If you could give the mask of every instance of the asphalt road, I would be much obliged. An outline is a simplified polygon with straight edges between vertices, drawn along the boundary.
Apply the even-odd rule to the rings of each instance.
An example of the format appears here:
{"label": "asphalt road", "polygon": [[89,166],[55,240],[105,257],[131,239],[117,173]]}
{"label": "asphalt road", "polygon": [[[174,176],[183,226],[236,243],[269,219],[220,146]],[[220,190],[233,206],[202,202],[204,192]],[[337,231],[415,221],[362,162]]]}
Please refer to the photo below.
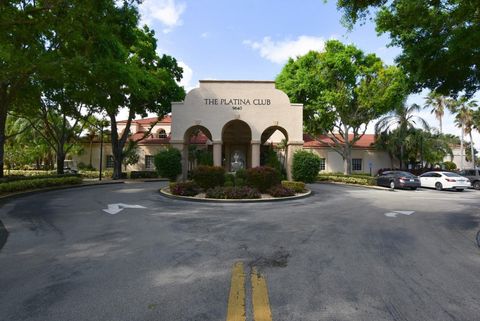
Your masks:
{"label": "asphalt road", "polygon": [[[226,320],[230,288],[233,284],[232,268],[243,264],[247,276],[258,271],[268,288],[269,307],[274,321],[363,320],[480,320],[480,250],[476,242],[480,219],[480,192],[471,190],[460,193],[434,190],[400,191],[377,190],[358,187],[323,184],[311,185],[314,195],[306,199],[274,203],[222,204],[194,203],[163,198],[157,191],[162,184],[157,182],[91,187],[41,193],[0,203],[0,219],[7,231],[0,232],[0,240],[7,238],[0,252],[0,320],[124,321],[128,320],[203,321]],[[246,320],[253,320],[252,277],[252,283],[246,282]],[[141,206],[145,208],[126,208],[114,215],[102,211],[115,202]],[[109,210],[122,209],[112,205]]]}

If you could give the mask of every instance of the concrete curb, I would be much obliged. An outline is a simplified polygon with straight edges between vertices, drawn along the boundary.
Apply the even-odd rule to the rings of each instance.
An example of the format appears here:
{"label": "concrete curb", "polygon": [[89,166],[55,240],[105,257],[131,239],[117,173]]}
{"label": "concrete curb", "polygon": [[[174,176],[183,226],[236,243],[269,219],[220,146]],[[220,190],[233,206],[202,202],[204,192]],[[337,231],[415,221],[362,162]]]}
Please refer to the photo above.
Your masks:
{"label": "concrete curb", "polygon": [[213,203],[256,203],[273,202],[277,202],[293,200],[302,199],[313,195],[313,192],[310,190],[303,194],[292,196],[279,198],[257,199],[213,199],[199,198],[184,196],[179,196],[171,194],[165,190],[169,188],[166,187],[159,190],[159,193],[164,197],[172,199],[188,201],[192,202]]}

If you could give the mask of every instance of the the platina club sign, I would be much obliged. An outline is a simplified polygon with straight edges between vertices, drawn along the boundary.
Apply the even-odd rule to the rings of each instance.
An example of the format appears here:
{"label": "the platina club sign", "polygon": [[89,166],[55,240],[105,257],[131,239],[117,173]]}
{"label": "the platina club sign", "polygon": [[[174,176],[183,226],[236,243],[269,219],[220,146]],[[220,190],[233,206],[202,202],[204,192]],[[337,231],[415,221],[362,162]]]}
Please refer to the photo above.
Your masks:
{"label": "the platina club sign", "polygon": [[241,110],[245,106],[271,106],[271,99],[265,98],[257,98],[253,99],[245,98],[205,98],[204,101],[205,105],[210,106],[225,106],[230,107],[234,110]]}

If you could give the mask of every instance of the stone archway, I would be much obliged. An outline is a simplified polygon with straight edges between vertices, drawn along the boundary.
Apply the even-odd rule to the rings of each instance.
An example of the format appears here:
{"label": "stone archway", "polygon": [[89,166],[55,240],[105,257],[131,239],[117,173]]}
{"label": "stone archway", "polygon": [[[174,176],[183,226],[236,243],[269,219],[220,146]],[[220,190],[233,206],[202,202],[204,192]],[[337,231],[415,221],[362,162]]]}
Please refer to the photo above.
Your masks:
{"label": "stone archway", "polygon": [[269,152],[274,151],[277,155],[277,159],[286,172],[287,170],[287,149],[289,138],[288,133],[286,129],[278,125],[274,125],[267,128],[262,132],[261,137],[261,143],[260,152],[261,156],[260,165],[266,165],[267,159],[266,159]]}
{"label": "stone archway", "polygon": [[201,154],[208,158],[212,158],[212,166],[213,164],[213,156],[212,135],[209,129],[203,126],[199,125],[195,125],[187,129],[184,134],[184,141],[183,158],[185,161],[185,169],[187,172],[198,166],[201,162],[205,162],[205,159],[199,159]]}
{"label": "stone archway", "polygon": [[228,122],[223,126],[222,133],[222,166],[229,172],[235,171],[241,168],[248,168],[252,167],[252,150],[251,146],[252,138],[252,132],[250,126],[244,121],[236,119]]}

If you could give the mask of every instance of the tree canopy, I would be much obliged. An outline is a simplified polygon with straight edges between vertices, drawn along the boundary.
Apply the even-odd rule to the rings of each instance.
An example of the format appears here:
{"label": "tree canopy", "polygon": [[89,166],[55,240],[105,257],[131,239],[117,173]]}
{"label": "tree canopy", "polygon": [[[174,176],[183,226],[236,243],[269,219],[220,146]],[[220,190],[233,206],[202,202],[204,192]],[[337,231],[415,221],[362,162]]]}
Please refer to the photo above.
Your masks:
{"label": "tree canopy", "polygon": [[304,104],[304,124],[306,131],[314,136],[327,133],[332,141],[332,146],[343,157],[346,174],[351,172],[351,161],[350,152],[351,148],[364,134],[369,122],[402,104],[407,94],[407,82],[402,71],[393,66],[385,66],[380,59],[373,54],[365,54],[353,45],[345,45],[338,41],[332,40],[327,42],[324,52],[311,52],[294,60],[290,59],[276,79],[277,87],[285,92],[290,98],[292,102]]}
{"label": "tree canopy", "polygon": [[390,37],[391,45],[402,47],[402,53],[395,59],[406,71],[409,77],[415,84],[417,89],[429,88],[439,93],[449,96],[464,92],[468,96],[472,96],[480,87],[480,70],[478,66],[480,62],[480,17],[478,10],[480,5],[479,1],[459,0],[440,0],[436,1],[424,0],[337,0],[337,6],[344,11],[344,20],[350,28],[359,21],[363,21],[374,11],[377,31],[381,34],[386,32]]}

